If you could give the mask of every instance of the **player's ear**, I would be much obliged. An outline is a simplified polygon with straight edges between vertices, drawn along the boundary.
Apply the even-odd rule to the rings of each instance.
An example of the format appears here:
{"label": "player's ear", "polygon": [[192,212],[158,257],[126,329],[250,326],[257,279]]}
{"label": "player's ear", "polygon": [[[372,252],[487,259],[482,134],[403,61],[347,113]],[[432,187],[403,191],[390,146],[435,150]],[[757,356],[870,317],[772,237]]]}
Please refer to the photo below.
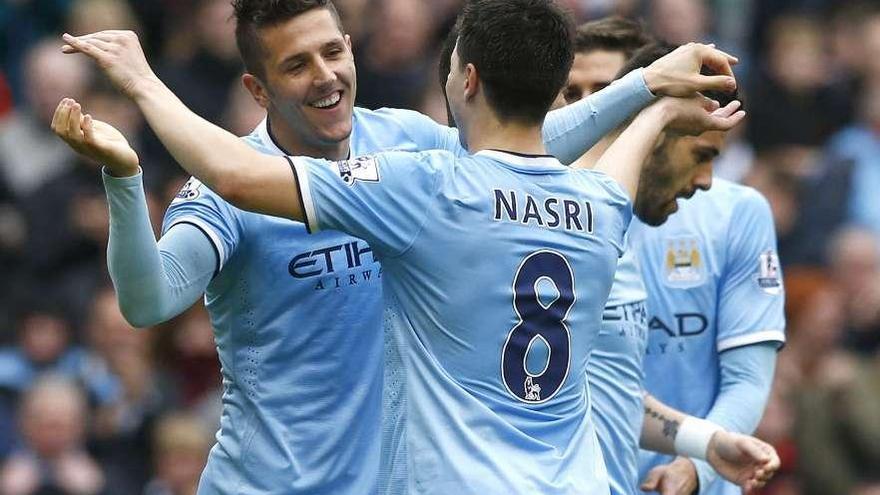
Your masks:
{"label": "player's ear", "polygon": [[479,86],[479,76],[476,67],[472,63],[468,63],[464,69],[465,75],[465,85],[464,89],[465,93],[465,99],[473,98],[477,93]]}
{"label": "player's ear", "polygon": [[268,108],[269,104],[269,99],[267,91],[261,81],[255,76],[247,72],[242,75],[242,83],[251,95],[255,102],[263,108]]}

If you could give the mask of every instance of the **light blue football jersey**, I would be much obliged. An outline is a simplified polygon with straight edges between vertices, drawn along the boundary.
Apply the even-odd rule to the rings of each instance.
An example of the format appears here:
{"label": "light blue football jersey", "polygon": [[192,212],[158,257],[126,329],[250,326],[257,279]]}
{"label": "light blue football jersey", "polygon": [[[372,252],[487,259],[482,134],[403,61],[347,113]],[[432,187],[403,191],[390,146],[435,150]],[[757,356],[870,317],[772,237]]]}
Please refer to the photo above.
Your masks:
{"label": "light blue football jersey", "polygon": [[387,153],[334,163],[297,158],[293,161],[309,226],[316,232],[338,229],[368,240],[382,262],[386,324],[402,357],[400,398],[401,414],[390,417],[399,423],[397,444],[388,450],[402,462],[392,468],[406,469],[405,484],[391,489],[415,494],[484,493],[608,494],[607,475],[591,418],[586,373],[588,360],[601,326],[601,318],[631,215],[631,204],[618,184],[603,174],[587,170],[570,170],[551,157],[530,157],[489,150],[458,158],[447,151],[416,153]]}
{"label": "light blue football jersey", "polygon": [[[649,337],[645,360],[646,390],[664,403],[694,416],[705,417],[712,407],[719,389],[719,354],[729,349],[765,342],[784,342],[784,293],[773,219],[767,201],[754,189],[716,178],[710,191],[699,191],[691,200],[679,201],[679,210],[661,227],[649,227],[634,221],[630,236],[638,255],[648,293]],[[640,463],[640,476],[645,476],[651,467],[670,461],[670,457],[642,451]],[[724,493],[737,488],[719,479],[705,493]]]}
{"label": "light blue football jersey", "polygon": [[639,493],[637,486],[639,442],[643,418],[643,400],[644,384],[643,359],[647,343],[647,326],[646,291],[637,261],[636,250],[627,248],[619,262],[610,294],[604,310],[601,329],[591,356],[587,374],[592,400],[592,411],[600,444],[608,472],[612,495],[630,495]]}
{"label": "light blue football jersey", "polygon": [[[332,230],[309,236],[302,223],[246,212],[233,207],[193,178],[180,192],[167,211],[163,231],[183,222],[198,227],[212,241],[218,260],[218,270],[205,295],[222,367],[223,387],[221,426],[199,486],[199,494],[375,494],[379,465],[383,359],[381,268],[367,242]],[[390,149],[410,150],[446,148],[462,154],[456,131],[440,126],[419,113],[402,110],[369,111],[355,108],[351,144],[352,156]],[[282,155],[264,121],[244,141],[264,153]]]}

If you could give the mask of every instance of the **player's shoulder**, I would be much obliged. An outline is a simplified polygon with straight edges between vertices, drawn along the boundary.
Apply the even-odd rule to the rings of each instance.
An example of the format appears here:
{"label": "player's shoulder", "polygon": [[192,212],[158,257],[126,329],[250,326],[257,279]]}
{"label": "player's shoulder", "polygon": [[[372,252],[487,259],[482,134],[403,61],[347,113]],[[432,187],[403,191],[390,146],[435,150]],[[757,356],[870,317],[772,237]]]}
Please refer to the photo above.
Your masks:
{"label": "player's shoulder", "polygon": [[607,174],[603,172],[591,169],[570,169],[571,176],[579,180],[595,186],[615,202],[625,203],[630,201],[629,195],[624,190],[618,181]]}
{"label": "player's shoulder", "polygon": [[372,110],[359,107],[354,107],[354,119],[369,123],[383,123],[387,125],[396,125],[406,130],[413,124],[427,124],[438,125],[429,117],[419,112],[412,110],[383,107],[376,110]]}

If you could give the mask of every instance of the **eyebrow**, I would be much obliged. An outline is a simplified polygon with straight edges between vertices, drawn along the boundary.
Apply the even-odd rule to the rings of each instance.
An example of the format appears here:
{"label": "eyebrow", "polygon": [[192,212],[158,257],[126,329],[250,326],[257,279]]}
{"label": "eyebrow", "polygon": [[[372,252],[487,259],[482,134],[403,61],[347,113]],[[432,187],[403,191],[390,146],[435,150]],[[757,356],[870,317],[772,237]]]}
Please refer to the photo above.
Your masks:
{"label": "eyebrow", "polygon": [[[299,61],[304,61],[307,57],[307,53],[300,52],[290,55],[285,58],[280,62],[280,66],[284,66],[292,62]],[[343,44],[341,40],[335,39],[325,43],[320,46],[319,50],[324,50],[328,48],[339,47]]]}

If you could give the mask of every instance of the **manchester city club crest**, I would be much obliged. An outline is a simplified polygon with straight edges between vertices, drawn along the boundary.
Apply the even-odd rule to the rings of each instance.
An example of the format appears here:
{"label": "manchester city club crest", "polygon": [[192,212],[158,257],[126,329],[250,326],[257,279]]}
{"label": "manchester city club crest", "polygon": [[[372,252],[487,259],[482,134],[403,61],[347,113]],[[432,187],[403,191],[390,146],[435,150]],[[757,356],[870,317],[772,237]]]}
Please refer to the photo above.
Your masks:
{"label": "manchester city club crest", "polygon": [[668,286],[678,288],[694,287],[704,282],[706,273],[705,260],[698,238],[689,236],[667,239],[664,265],[665,269],[665,281]]}
{"label": "manchester city club crest", "polygon": [[759,255],[759,265],[758,274],[756,278],[759,287],[766,293],[772,295],[779,295],[782,291],[782,283],[779,260],[775,251],[771,249],[765,251]]}

